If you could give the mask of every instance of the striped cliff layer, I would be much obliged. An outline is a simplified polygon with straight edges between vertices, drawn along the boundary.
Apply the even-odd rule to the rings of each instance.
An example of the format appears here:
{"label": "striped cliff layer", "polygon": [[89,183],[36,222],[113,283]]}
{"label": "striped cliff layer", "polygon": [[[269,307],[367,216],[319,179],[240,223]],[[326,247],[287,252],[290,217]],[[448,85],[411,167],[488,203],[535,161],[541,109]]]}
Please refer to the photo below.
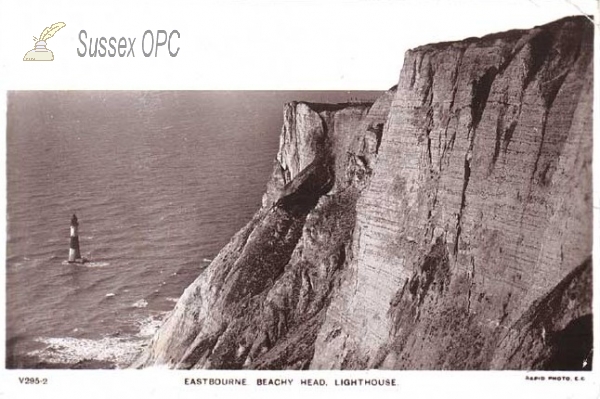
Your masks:
{"label": "striped cliff layer", "polygon": [[585,17],[571,17],[529,30],[512,31],[456,42],[427,45],[407,52],[398,84],[372,104],[324,104],[294,103],[286,104],[279,151],[261,208],[186,291],[135,366],[167,365],[178,368],[284,368],[505,369],[579,369],[591,353],[591,293],[592,201],[591,190],[593,26]]}

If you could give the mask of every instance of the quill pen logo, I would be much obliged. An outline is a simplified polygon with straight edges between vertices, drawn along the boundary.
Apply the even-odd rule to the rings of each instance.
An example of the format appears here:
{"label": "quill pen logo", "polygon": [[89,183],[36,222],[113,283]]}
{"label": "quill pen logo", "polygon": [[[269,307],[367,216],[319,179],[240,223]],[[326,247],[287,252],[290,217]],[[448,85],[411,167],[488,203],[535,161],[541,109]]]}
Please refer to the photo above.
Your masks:
{"label": "quill pen logo", "polygon": [[53,37],[57,31],[58,31],[67,25],[63,22],[58,22],[48,27],[45,28],[39,38],[32,38],[36,41],[34,49],[31,50],[26,53],[22,61],[53,61],[54,57],[52,51],[46,48],[47,40]]}

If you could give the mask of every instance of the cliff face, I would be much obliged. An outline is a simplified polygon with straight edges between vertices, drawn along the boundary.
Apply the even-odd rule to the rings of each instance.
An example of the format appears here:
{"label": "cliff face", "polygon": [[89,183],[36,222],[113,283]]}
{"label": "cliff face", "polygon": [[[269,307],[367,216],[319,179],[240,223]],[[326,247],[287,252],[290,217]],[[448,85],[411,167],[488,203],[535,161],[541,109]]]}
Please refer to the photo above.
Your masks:
{"label": "cliff face", "polygon": [[527,31],[513,31],[460,42],[429,45],[407,52],[397,88],[390,90],[373,104],[344,105],[287,104],[279,151],[261,209],[187,290],[136,365],[166,364],[185,368],[407,368],[411,369],[578,368],[591,350],[591,264],[592,24],[583,17],[573,17]]}
{"label": "cliff face", "polygon": [[261,208],[185,292],[151,343],[151,348],[136,362],[137,366],[161,364],[184,368],[239,368],[243,367],[288,368],[307,368],[313,355],[314,341],[323,320],[332,292],[337,285],[354,224],[355,204],[359,191],[370,173],[382,127],[388,112],[392,96],[391,92],[373,104],[329,105],[290,103],[285,106],[280,148]]}

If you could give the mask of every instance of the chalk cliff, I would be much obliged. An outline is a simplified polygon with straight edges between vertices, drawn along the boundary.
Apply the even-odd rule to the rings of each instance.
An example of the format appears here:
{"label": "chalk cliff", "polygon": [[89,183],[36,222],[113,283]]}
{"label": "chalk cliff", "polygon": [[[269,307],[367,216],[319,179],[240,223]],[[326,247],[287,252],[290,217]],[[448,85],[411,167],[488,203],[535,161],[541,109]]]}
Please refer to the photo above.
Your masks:
{"label": "chalk cliff", "polygon": [[278,156],[260,209],[186,291],[134,367],[165,364],[177,368],[339,369],[344,368],[446,369],[581,369],[586,358],[591,365],[591,292],[592,202],[591,193],[593,25],[584,17],[570,17],[531,30],[506,32],[457,42],[427,45],[407,52],[398,84],[372,104],[286,104]]}

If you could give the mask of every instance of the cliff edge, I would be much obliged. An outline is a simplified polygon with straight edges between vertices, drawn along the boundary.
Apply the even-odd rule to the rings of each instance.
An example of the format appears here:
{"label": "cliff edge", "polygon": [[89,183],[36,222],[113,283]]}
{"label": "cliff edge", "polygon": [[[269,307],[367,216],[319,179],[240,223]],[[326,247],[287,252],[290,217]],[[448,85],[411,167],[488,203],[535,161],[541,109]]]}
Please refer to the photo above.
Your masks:
{"label": "cliff edge", "polygon": [[372,104],[286,104],[278,154],[261,208],[184,293],[134,367],[164,365],[177,368],[339,369],[346,368],[441,369],[580,369],[591,365],[592,131],[592,74],[593,26],[585,17],[569,17],[531,30],[511,31],[463,41],[429,45],[407,51],[398,84]]}

